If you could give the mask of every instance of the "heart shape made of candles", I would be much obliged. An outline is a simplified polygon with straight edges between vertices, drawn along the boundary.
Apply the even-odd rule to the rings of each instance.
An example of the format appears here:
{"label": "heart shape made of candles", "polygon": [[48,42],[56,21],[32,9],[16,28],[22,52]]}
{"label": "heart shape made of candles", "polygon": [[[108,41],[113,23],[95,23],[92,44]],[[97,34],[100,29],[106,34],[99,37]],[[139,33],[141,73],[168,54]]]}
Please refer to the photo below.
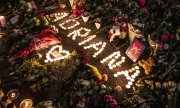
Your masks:
{"label": "heart shape made of candles", "polygon": [[[70,55],[69,51],[63,50],[62,51],[62,46],[61,45],[57,45],[55,46],[54,46],[50,49],[46,55],[46,59],[45,62],[53,62],[65,59],[66,58],[69,56],[70,56]],[[51,55],[55,57],[53,58],[51,58]],[[57,48],[58,50],[59,51],[56,50]]]}

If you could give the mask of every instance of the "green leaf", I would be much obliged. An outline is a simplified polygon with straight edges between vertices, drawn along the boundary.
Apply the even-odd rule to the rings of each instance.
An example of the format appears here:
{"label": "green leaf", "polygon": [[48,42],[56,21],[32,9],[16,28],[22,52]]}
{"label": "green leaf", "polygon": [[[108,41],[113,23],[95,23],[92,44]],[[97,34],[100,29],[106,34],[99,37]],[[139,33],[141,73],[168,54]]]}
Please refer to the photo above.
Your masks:
{"label": "green leaf", "polygon": [[102,90],[98,93],[101,94],[105,94],[106,92],[106,90]]}
{"label": "green leaf", "polygon": [[99,91],[99,87],[97,86],[95,86],[94,89],[95,90],[97,91],[98,89]]}
{"label": "green leaf", "polygon": [[34,73],[38,73],[39,71],[39,69],[35,69],[34,72]]}
{"label": "green leaf", "polygon": [[77,55],[77,51],[75,49],[71,54],[71,56],[76,56]]}
{"label": "green leaf", "polygon": [[79,91],[78,92],[77,90],[76,95],[80,97],[83,96],[83,93]]}
{"label": "green leaf", "polygon": [[93,92],[93,90],[89,90],[88,93],[89,94],[91,95]]}
{"label": "green leaf", "polygon": [[87,86],[91,84],[90,83],[88,80],[83,80],[81,83],[81,85]]}

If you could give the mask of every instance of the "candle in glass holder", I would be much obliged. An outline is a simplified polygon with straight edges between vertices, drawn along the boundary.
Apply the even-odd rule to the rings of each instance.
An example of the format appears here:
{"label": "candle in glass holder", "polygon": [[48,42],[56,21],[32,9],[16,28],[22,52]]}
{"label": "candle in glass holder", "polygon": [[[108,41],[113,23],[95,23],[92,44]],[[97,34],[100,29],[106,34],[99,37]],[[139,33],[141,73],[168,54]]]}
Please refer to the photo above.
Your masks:
{"label": "candle in glass holder", "polygon": [[0,89],[0,101],[4,95],[4,91],[3,93],[2,89]]}
{"label": "candle in glass holder", "polygon": [[31,99],[27,99],[23,100],[20,104],[20,108],[32,108],[33,103]]}
{"label": "candle in glass holder", "polygon": [[7,96],[10,97],[8,98],[12,100],[16,99],[19,95],[19,93],[18,89],[14,89],[10,90],[7,94]]}
{"label": "candle in glass holder", "polygon": [[0,25],[2,25],[2,27],[6,27],[6,21],[4,16],[0,16]]}

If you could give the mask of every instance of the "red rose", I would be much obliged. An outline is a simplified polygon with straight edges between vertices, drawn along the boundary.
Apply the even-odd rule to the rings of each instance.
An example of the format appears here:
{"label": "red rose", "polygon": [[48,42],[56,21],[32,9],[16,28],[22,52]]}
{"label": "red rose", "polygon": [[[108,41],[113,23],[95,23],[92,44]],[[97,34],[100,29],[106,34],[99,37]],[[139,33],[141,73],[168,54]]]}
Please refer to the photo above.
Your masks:
{"label": "red rose", "polygon": [[140,0],[138,1],[140,6],[143,7],[145,7],[146,2],[148,1],[145,0]]}
{"label": "red rose", "polygon": [[168,37],[167,35],[163,35],[162,37],[161,35],[161,40],[164,41],[166,41]]}
{"label": "red rose", "polygon": [[173,40],[174,39],[174,35],[170,34],[172,35],[169,35],[170,40]]}

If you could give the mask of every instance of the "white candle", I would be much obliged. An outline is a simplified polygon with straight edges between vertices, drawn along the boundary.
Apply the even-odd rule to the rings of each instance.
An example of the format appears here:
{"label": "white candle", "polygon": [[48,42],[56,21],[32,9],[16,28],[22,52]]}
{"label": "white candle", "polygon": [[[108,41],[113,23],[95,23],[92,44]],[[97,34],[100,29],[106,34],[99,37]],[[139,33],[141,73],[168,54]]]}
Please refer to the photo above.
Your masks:
{"label": "white candle", "polygon": [[[134,80],[139,74],[140,73],[139,66],[135,66],[130,69],[124,71],[118,72],[114,74],[114,77],[117,77],[121,75],[124,75],[128,81],[128,85],[127,83],[126,88],[132,88],[130,87],[134,84],[132,83],[136,80]],[[133,72],[135,73],[130,75],[129,73],[131,73]],[[121,59],[126,59],[124,57]]]}
{"label": "white candle", "polygon": [[6,27],[7,25],[6,24],[6,20],[4,16],[0,16],[0,25],[1,23],[2,27]]}
{"label": "white candle", "polygon": [[100,23],[95,23],[96,28],[99,29],[100,29],[101,25]]}
{"label": "white candle", "polygon": [[[62,50],[62,46],[59,45],[54,46],[48,51],[48,53],[46,54],[46,60],[44,62],[55,62],[56,61],[62,60],[70,56],[70,54],[69,51],[66,51],[66,50]],[[57,51],[55,53],[59,55],[54,55],[58,57],[51,58],[51,56],[50,55],[52,55],[53,51]],[[61,55],[63,53],[64,55],[63,56]],[[55,49],[58,49],[58,50],[55,50]],[[58,48],[59,48],[59,49]],[[59,54],[58,54],[59,53]],[[60,54],[60,55],[59,54]]]}

